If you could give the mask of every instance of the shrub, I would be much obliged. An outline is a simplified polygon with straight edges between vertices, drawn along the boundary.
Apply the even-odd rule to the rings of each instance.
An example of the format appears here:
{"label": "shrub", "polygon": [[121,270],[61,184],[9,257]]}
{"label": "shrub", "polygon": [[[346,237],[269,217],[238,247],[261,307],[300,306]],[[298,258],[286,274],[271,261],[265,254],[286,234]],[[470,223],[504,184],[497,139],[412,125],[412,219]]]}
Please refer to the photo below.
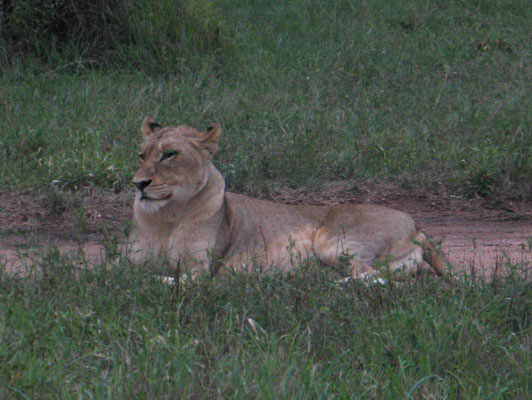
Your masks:
{"label": "shrub", "polygon": [[229,37],[222,28],[220,13],[210,0],[193,1],[189,0],[164,0],[158,1],[140,0],[3,0],[1,12],[1,25],[2,59],[9,64],[23,59],[34,58],[53,66],[61,66],[67,64],[88,67],[113,66],[122,68],[127,66],[156,72],[180,69],[191,65],[196,57],[212,57],[215,63],[221,51],[230,49]]}

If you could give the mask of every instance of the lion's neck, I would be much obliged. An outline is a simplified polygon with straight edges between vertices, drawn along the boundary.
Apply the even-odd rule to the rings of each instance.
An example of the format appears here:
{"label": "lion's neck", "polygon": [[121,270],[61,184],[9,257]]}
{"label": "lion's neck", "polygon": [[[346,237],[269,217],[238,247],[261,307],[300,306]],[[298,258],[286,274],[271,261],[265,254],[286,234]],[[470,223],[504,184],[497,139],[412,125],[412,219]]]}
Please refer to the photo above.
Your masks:
{"label": "lion's neck", "polygon": [[221,212],[223,207],[225,188],[225,182],[221,174],[212,163],[211,165],[210,163],[208,176],[204,186],[196,195],[182,206],[184,220],[193,222],[197,222],[206,220]]}

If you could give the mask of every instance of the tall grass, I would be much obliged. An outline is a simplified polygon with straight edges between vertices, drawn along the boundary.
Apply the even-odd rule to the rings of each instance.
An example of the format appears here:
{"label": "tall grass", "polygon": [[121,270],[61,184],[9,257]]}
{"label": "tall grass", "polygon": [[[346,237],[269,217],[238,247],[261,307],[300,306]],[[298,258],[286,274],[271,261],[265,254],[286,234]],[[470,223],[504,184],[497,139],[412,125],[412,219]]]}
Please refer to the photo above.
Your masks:
{"label": "tall grass", "polygon": [[62,257],[52,249],[36,267],[40,273],[22,279],[0,273],[0,397],[4,399],[35,398],[45,399],[68,398],[224,398],[297,399],[320,398],[360,399],[405,398],[431,399],[460,398],[486,399],[490,398],[525,399],[532,395],[530,350],[532,305],[532,286],[515,273],[491,283],[460,279],[449,286],[438,281],[420,281],[400,286],[394,284],[366,286],[358,282],[337,284],[333,275],[310,262],[290,276],[267,276],[252,273],[187,281],[178,288],[164,284],[156,276],[157,266],[129,266],[123,261],[107,261],[95,267],[83,259]]}
{"label": "tall grass", "polygon": [[[531,72],[530,44],[531,12],[525,0],[510,2],[434,1],[391,2],[308,1],[279,1],[263,3],[224,1],[209,4],[221,25],[227,29],[228,46],[212,48],[198,58],[185,56],[192,67],[175,71],[162,59],[166,43],[174,43],[172,36],[147,35],[152,26],[163,32],[170,27],[165,17],[169,3],[140,2],[132,25],[147,42],[133,42],[115,49],[116,57],[108,57],[104,68],[73,74],[63,69],[18,64],[4,71],[0,80],[1,109],[4,117],[0,122],[0,181],[4,187],[42,190],[55,182],[68,189],[90,186],[106,189],[125,187],[133,173],[139,122],[147,113],[163,124],[185,123],[201,128],[221,120],[223,129],[222,148],[215,161],[228,180],[229,188],[257,194],[279,186],[305,186],[311,189],[327,181],[396,180],[405,185],[433,188],[439,185],[463,195],[528,197],[532,194]],[[153,22],[135,17],[153,14]],[[168,57],[180,57],[178,50],[167,52]],[[178,59],[169,59],[172,65],[180,64]]]}

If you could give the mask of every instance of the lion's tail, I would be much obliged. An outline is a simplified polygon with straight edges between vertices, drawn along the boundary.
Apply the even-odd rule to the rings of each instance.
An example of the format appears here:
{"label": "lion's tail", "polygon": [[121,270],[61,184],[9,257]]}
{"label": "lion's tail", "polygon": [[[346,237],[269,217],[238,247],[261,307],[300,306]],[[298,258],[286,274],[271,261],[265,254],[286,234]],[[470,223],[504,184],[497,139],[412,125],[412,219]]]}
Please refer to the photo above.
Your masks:
{"label": "lion's tail", "polygon": [[415,237],[416,242],[422,247],[423,251],[423,260],[426,261],[439,276],[448,276],[450,271],[452,267],[448,259],[442,251],[440,247],[440,244],[436,244],[433,239],[428,237],[422,232],[418,231]]}

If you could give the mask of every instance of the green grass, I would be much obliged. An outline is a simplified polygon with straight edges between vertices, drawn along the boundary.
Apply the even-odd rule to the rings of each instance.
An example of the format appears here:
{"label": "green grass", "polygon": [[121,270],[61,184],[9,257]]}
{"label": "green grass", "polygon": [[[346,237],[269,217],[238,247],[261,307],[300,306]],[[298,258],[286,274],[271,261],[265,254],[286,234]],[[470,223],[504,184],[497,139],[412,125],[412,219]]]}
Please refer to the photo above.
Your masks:
{"label": "green grass", "polygon": [[219,63],[209,57],[199,58],[192,68],[167,69],[167,73],[152,74],[154,62],[165,65],[162,60],[132,55],[131,65],[108,63],[98,70],[86,70],[83,61],[45,67],[30,61],[4,69],[0,78],[0,185],[13,190],[79,189],[89,186],[105,190],[126,188],[134,171],[140,121],[147,113],[163,124],[186,123],[202,129],[220,120],[223,128],[222,147],[215,160],[232,189],[258,195],[280,186],[316,187],[330,180],[346,180],[355,185],[364,180],[394,180],[403,184],[431,188],[439,186],[467,195],[494,195],[528,197],[532,196],[532,126],[530,33],[532,17],[528,1],[474,1],[354,2],[335,0],[326,4],[314,0],[263,2],[218,1],[215,14],[222,17],[231,45],[216,52]]}
{"label": "green grass", "polygon": [[110,399],[157,398],[336,399],[401,399],[523,399],[532,397],[532,358],[530,354],[532,333],[532,285],[519,277],[517,266],[508,276],[489,283],[469,279],[457,280],[450,285],[437,281],[422,280],[399,286],[394,284],[366,286],[358,282],[336,285],[334,276],[312,264],[304,264],[299,272],[288,276],[266,276],[254,273],[187,281],[177,289],[158,281],[156,266],[130,267],[122,260],[105,262],[95,266],[82,259],[61,257],[53,248],[34,266],[43,272],[23,278],[0,274],[0,398],[5,399],[106,398]]}
{"label": "green grass", "polygon": [[[67,209],[80,195],[62,193],[90,188],[119,192],[128,186],[135,169],[140,123],[146,114],[163,124],[185,123],[202,129],[220,120],[223,130],[221,149],[214,159],[231,189],[261,195],[279,186],[314,188],[332,180],[345,180],[353,186],[368,180],[390,180],[430,190],[438,186],[466,195],[532,197],[531,10],[527,1],[330,1],[326,3],[313,0],[262,2],[231,1],[203,2],[210,12],[195,14],[197,26],[210,27],[210,17],[224,21],[224,44],[212,52],[168,52],[169,45],[186,46],[188,42],[175,43],[168,31],[177,26],[164,20],[173,1],[167,0],[143,20],[131,19],[144,39],[103,58],[97,69],[84,53],[73,51],[77,58],[26,59],[2,69],[0,80],[0,183],[3,190],[45,192],[51,209]],[[334,284],[334,276],[310,264],[291,276],[234,275],[185,283],[178,292],[156,279],[157,266],[136,267],[114,258],[108,245],[109,258],[99,266],[50,251],[32,266],[43,272],[22,278],[0,273],[0,399],[109,398],[213,398],[306,399],[311,398],[532,399],[532,302],[532,285],[515,272],[492,283],[465,278],[450,284],[423,280],[407,285],[364,286],[360,283]],[[81,234],[87,226],[81,212],[74,225]]]}

